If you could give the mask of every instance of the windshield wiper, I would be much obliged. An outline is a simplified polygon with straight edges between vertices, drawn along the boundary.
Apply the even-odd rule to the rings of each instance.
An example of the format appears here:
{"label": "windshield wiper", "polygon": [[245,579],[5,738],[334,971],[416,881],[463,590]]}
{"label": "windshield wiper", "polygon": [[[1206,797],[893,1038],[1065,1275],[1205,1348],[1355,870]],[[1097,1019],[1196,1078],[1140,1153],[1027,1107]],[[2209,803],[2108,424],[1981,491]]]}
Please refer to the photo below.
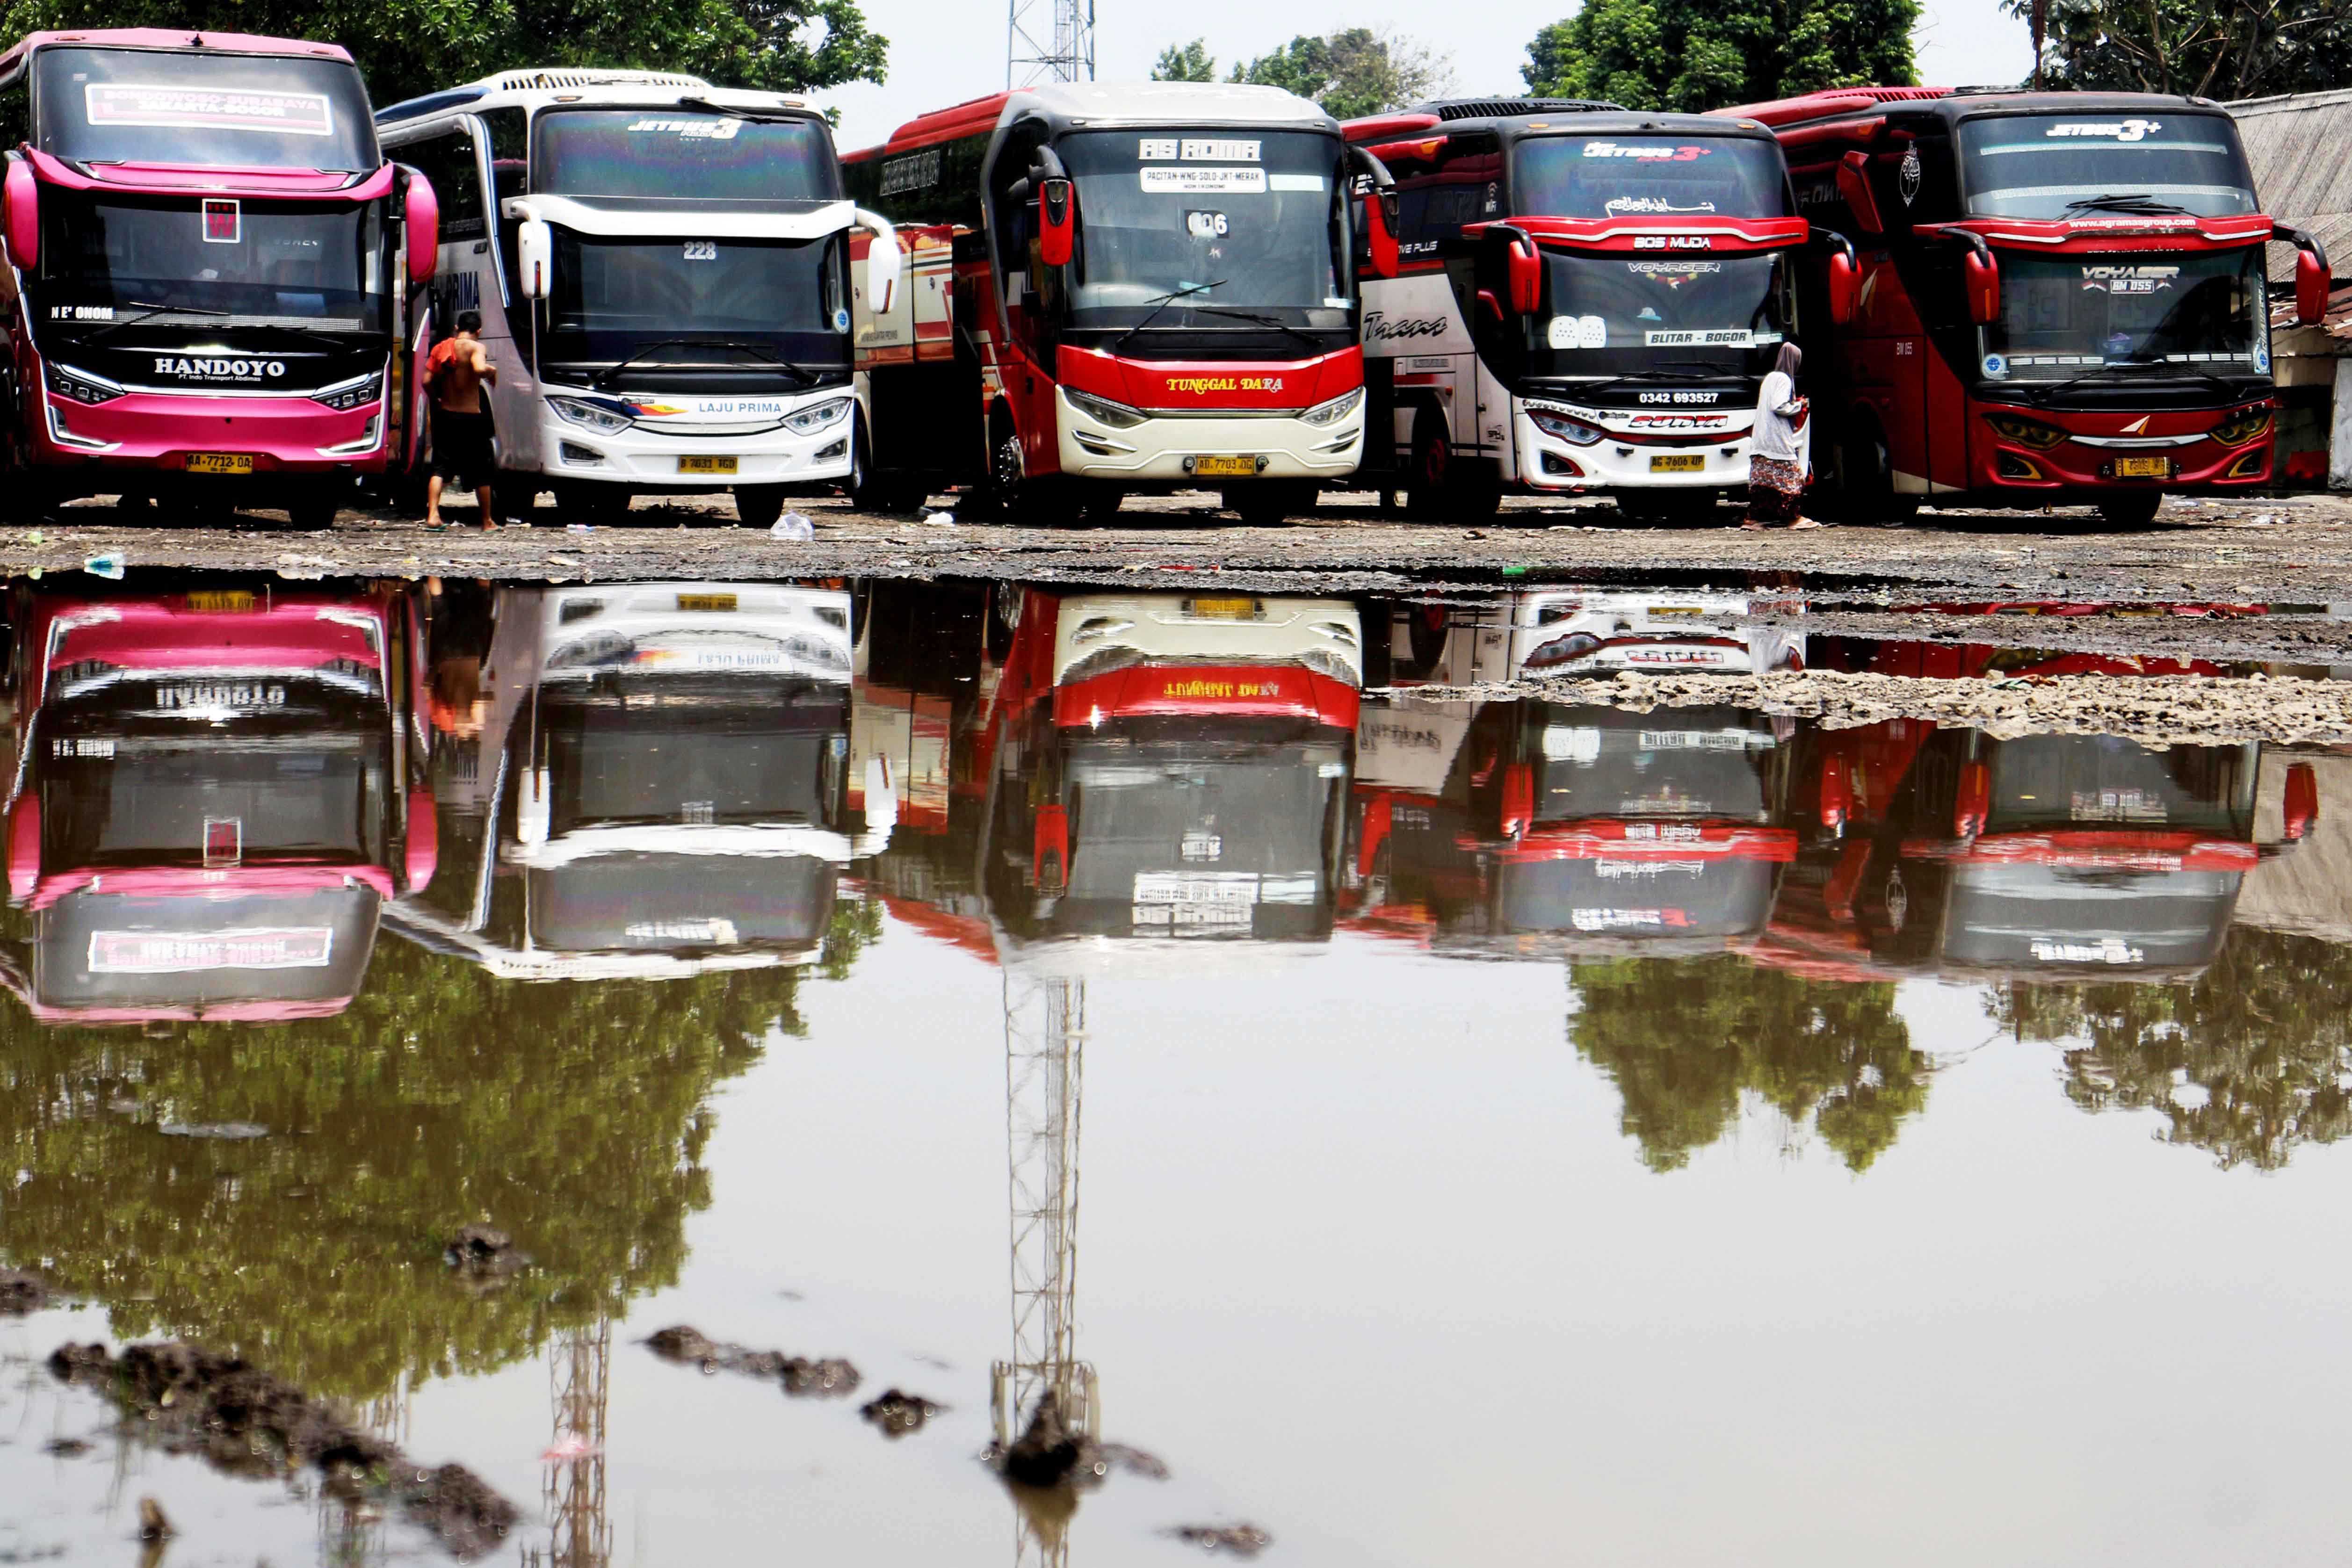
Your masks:
{"label": "windshield wiper", "polygon": [[2189,210],[2176,204],[2160,201],[2147,193],[2108,194],[2068,201],[2065,211],[2099,211],[2147,215],[2186,214]]}
{"label": "windshield wiper", "polygon": [[92,341],[115,330],[147,320],[163,314],[180,314],[225,319],[232,317],[233,313],[227,310],[173,305],[160,305],[150,302],[133,300],[125,302],[130,308],[139,310],[140,314],[103,324],[88,335]]}
{"label": "windshield wiper", "polygon": [[1269,314],[1212,305],[1192,307],[1195,310],[1255,323],[1290,334],[1312,348],[1321,348],[1324,342],[1301,329],[1285,322]]}
{"label": "windshield wiper", "polygon": [[1223,285],[1227,280],[1216,280],[1212,282],[1186,285],[1160,296],[1151,302],[1151,308],[1144,318],[1129,328],[1114,341],[1108,351],[1115,354],[1132,335],[1144,329],[1162,311],[1176,301]]}
{"label": "windshield wiper", "polygon": [[798,378],[803,385],[814,385],[818,379],[815,374],[759,346],[721,340],[668,339],[647,344],[600,371],[588,383],[593,390],[607,390],[609,382],[625,369],[659,350],[677,348],[724,350],[755,355]]}
{"label": "windshield wiper", "polygon": [[2032,399],[2043,401],[2085,382],[2113,382],[2155,370],[2161,373],[2142,376],[2145,381],[2199,380],[2231,396],[2239,391],[2230,382],[2210,371],[2156,361],[2114,363],[2040,387],[2029,382],[2012,383],[2013,388]]}
{"label": "windshield wiper", "polygon": [[756,123],[782,124],[805,122],[805,117],[768,113],[753,109],[725,104],[698,96],[682,96],[677,100],[680,106],[709,111]]}

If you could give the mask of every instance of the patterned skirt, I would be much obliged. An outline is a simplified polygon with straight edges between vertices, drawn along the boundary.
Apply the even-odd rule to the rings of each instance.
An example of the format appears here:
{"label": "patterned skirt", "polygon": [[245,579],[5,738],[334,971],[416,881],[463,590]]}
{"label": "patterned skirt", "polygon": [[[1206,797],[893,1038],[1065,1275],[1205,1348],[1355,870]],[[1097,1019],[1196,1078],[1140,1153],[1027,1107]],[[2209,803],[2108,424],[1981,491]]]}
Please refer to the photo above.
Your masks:
{"label": "patterned skirt", "polygon": [[1804,473],[1797,463],[1751,455],[1748,492],[1748,516],[1756,521],[1770,524],[1791,524],[1800,515],[1800,504],[1804,488]]}

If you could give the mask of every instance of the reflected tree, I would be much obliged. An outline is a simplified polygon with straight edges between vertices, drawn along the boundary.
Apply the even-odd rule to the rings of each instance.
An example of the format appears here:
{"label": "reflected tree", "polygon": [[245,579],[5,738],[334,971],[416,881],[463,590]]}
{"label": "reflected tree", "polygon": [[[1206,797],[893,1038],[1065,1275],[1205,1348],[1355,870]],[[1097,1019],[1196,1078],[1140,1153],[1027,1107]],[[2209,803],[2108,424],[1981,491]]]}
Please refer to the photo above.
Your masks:
{"label": "reflected tree", "polygon": [[1901,1123],[1924,1108],[1932,1064],[1910,1046],[1906,1027],[1895,1011],[1893,985],[1825,983],[1727,956],[1695,959],[1625,957],[1576,965],[1569,979],[1580,1004],[1569,1025],[1571,1044],[1614,1081],[1624,1101],[1620,1127],[1638,1143],[1643,1163],[1658,1172],[1682,1168],[1694,1152],[1718,1141],[1737,1121],[1744,1096],[1753,1094],[1797,1124],[1805,1124],[1854,1172],[1864,1171],[1895,1140]]}
{"label": "reflected tree", "polygon": [[2084,1111],[2153,1110],[2165,1119],[2161,1140],[2209,1149],[2221,1167],[2283,1168],[2300,1145],[2332,1143],[2352,1133],[2352,1025],[2343,1003],[2352,993],[2352,950],[2308,936],[2236,927],[2218,960],[2193,985],[2164,987],[2115,983],[2009,988],[1989,998],[1988,1010],[2003,1030],[2022,1040],[2072,1043],[2064,1053],[2066,1093]]}
{"label": "reflected tree", "polygon": [[[715,1125],[709,1092],[757,1061],[771,1030],[802,1033],[793,969],[741,970],[661,983],[514,985],[388,937],[380,942],[365,990],[341,1016],[283,1026],[183,1025],[149,1031],[38,1029],[14,1009],[0,1022],[0,1167],[13,1174],[0,1204],[0,1258],[38,1268],[59,1291],[102,1302],[118,1336],[183,1334],[239,1353],[314,1393],[362,1400],[425,1377],[484,1371],[532,1354],[555,1332],[624,1314],[628,1300],[676,1281],[686,1255],[684,1220],[712,1197],[702,1156]],[[471,1287],[441,1263],[443,1239],[478,1218],[509,1230],[535,1267],[495,1288]],[[825,967],[844,972],[871,932],[860,903],[843,901],[827,944]]]}

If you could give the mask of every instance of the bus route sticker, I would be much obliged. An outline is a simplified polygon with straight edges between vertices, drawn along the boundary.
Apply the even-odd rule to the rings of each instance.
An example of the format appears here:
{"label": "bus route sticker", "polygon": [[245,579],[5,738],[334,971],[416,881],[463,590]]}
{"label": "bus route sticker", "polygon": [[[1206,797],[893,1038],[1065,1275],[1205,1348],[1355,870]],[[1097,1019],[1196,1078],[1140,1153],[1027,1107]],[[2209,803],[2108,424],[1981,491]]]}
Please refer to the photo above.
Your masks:
{"label": "bus route sticker", "polygon": [[327,927],[261,928],[207,933],[101,930],[91,933],[87,966],[90,974],[173,974],[226,969],[276,969],[327,967],[331,957],[333,931]]}
{"label": "bus route sticker", "polygon": [[85,84],[85,114],[90,125],[178,129],[257,131],[320,137],[333,134],[332,107],[327,95],[265,90],[224,91],[163,85],[109,82]]}
{"label": "bus route sticker", "polygon": [[1264,168],[1146,166],[1139,170],[1139,187],[1146,193],[1255,193],[1266,191],[1266,175]]}

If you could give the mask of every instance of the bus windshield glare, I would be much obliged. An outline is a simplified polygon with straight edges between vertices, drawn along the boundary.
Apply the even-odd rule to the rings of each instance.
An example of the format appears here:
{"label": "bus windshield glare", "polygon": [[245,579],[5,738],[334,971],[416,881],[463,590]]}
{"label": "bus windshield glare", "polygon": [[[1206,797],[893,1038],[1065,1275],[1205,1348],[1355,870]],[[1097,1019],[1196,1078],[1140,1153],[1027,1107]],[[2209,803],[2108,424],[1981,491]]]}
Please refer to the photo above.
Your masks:
{"label": "bus windshield glare", "polygon": [[2257,374],[2266,371],[2268,309],[2263,246],[2252,246],[2227,252],[2130,252],[2102,256],[2037,256],[2001,252],[2000,319],[1983,329],[1982,369],[1988,380],[2062,380],[2112,367],[2179,367],[2187,371]]}
{"label": "bus windshield glare", "polygon": [[2251,834],[2256,747],[2185,745],[2153,750],[2125,737],[2045,736],[2006,741],[1994,756],[1988,831],[2087,828],[2190,830],[2232,837]]}
{"label": "bus windshield glare", "polygon": [[224,51],[50,47],[37,52],[32,72],[37,147],[67,162],[276,168],[358,172],[373,171],[382,162],[366,95],[356,68],[343,61],[296,55],[228,53]]}
{"label": "bus windshield glare", "polygon": [[157,321],[167,320],[175,309],[209,322],[226,314],[243,324],[269,321],[333,330],[382,329],[387,285],[381,219],[377,208],[310,203],[199,202],[190,198],[122,198],[54,187],[43,191],[40,302],[50,319],[72,307],[76,322],[106,321],[152,311]]}
{"label": "bus windshield glare", "polygon": [[840,237],[806,241],[605,238],[557,227],[546,352],[554,360],[608,362],[667,343],[649,362],[709,350],[710,343],[753,345],[793,363],[847,361],[848,298]]}
{"label": "bus windshield glare", "polygon": [[[1254,323],[1233,311],[1279,312],[1282,326],[1346,329],[1351,300],[1340,143],[1328,134],[1293,131],[1194,132],[1150,131],[1086,132],[1065,137],[1055,145],[1076,187],[1078,234],[1068,305],[1073,325],[1136,326],[1247,329]],[[1035,244],[1024,217],[1011,267]]]}
{"label": "bus windshield glare", "polygon": [[1523,320],[1532,373],[1541,376],[1629,375],[1662,364],[1727,374],[1761,373],[1785,335],[1787,314],[1785,260],[1778,254],[1705,256],[1570,254],[1545,249],[1552,315]]}
{"label": "bus windshield glare", "polygon": [[2259,210],[2234,123],[2221,114],[2167,114],[2158,119],[2098,114],[2046,114],[1990,117],[1965,121],[1958,137],[1968,211],[1974,215],[2053,220],[2096,217],[2104,211],[2171,211],[2207,217],[2250,214]]}
{"label": "bus windshield glare", "polygon": [[1780,158],[1773,142],[1761,140],[1622,135],[1610,137],[1553,136],[1522,140],[1513,154],[1513,212],[1520,215],[1582,218],[1714,216],[1779,217],[1790,213]]}
{"label": "bus windshield glare", "polygon": [[717,200],[831,201],[841,195],[833,151],[823,122],[799,119],[758,120],[675,107],[643,109],[565,109],[544,112],[538,118],[531,183],[535,191],[564,195],[693,204]]}

